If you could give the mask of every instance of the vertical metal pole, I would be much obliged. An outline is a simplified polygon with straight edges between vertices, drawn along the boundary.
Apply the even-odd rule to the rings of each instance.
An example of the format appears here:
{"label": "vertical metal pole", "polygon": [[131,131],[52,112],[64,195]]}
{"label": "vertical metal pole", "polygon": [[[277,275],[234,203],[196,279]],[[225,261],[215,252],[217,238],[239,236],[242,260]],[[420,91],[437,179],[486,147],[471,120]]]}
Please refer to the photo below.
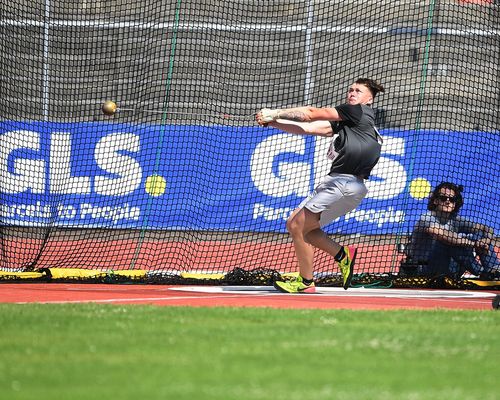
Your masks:
{"label": "vertical metal pole", "polygon": [[49,46],[50,24],[50,0],[45,0],[45,15],[44,22],[43,45],[43,65],[42,88],[42,100],[43,120],[48,122],[49,116]]}
{"label": "vertical metal pole", "polygon": [[311,44],[312,42],[312,36],[314,17],[314,8],[312,2],[312,0],[308,0],[307,7],[307,23],[305,41],[305,61],[306,67],[305,76],[304,99],[304,103],[308,106],[311,102],[312,93],[313,87],[312,70],[313,64],[313,53]]}

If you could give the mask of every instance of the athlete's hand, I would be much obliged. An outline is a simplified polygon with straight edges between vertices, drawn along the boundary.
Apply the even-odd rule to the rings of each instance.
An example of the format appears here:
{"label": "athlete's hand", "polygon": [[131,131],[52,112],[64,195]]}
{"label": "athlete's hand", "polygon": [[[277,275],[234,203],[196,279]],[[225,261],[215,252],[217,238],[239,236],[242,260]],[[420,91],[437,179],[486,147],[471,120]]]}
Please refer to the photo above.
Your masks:
{"label": "athlete's hand", "polygon": [[259,125],[263,126],[267,126],[268,123],[275,121],[278,117],[279,114],[279,110],[273,110],[266,108],[265,108],[261,110],[256,114],[256,120]]}

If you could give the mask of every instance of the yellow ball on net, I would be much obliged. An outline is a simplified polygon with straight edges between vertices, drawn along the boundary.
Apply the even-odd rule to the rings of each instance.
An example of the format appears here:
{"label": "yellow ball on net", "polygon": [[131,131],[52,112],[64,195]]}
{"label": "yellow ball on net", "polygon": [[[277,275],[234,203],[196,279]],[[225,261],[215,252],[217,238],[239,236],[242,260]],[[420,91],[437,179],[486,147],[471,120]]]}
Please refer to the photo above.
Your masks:
{"label": "yellow ball on net", "polygon": [[118,108],[116,103],[110,100],[106,101],[105,101],[102,106],[102,112],[106,115],[113,115],[116,113],[117,109]]}

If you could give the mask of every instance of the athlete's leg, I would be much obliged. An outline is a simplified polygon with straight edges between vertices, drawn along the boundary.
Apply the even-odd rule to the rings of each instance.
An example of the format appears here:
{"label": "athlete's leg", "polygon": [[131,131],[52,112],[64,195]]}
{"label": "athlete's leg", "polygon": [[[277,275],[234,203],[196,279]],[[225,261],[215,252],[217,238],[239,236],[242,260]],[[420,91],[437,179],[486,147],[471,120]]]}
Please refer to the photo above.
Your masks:
{"label": "athlete's leg", "polygon": [[286,227],[292,238],[293,244],[299,268],[299,272],[302,277],[309,280],[313,279],[314,248],[305,240],[303,233],[306,222],[305,208],[299,208],[293,212],[287,221]]}
{"label": "athlete's leg", "polygon": [[292,214],[287,222],[287,230],[291,234],[294,245],[301,276],[306,279],[313,279],[313,268],[314,250],[313,246],[322,250],[335,257],[343,247],[328,237],[321,227],[331,222],[355,208],[366,195],[367,191],[363,181],[352,176],[344,175],[326,176],[311,196],[302,203]]}
{"label": "athlete's leg", "polygon": [[[317,215],[306,209],[305,208],[306,222],[304,225],[304,236],[308,243],[328,253],[333,257],[337,255],[340,250],[342,246],[338,243],[333,240],[321,229],[319,224],[319,220],[313,220]],[[311,223],[307,223],[307,221],[311,221]]]}
{"label": "athlete's leg", "polygon": [[319,222],[320,214],[314,213],[305,208],[301,208],[293,213],[287,222],[287,228],[292,238],[301,276],[306,279],[313,279],[313,269],[314,247],[318,248],[328,253],[333,257],[340,251],[341,246],[327,236],[325,232],[321,230]]}
{"label": "athlete's leg", "polygon": [[[332,239],[320,228],[327,225],[336,219],[347,214],[359,205],[367,193],[367,189],[362,180],[353,176],[338,175],[330,177],[329,185],[318,195],[319,198],[313,200],[305,205],[306,209],[306,218],[313,219],[313,216],[319,216],[318,224],[314,223],[308,224],[304,226],[304,236],[307,242],[331,255],[334,258],[343,247]],[[315,214],[308,208],[317,207],[317,203],[325,205],[321,214]]]}

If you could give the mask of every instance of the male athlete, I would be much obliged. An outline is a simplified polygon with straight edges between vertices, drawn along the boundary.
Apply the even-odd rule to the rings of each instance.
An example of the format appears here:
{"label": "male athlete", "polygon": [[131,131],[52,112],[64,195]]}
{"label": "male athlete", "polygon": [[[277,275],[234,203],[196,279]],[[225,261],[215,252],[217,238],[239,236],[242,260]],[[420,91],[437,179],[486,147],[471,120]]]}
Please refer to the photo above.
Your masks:
{"label": "male athlete", "polygon": [[288,293],[315,293],[313,270],[314,247],[327,252],[337,261],[343,277],[343,286],[346,290],[351,284],[356,256],[356,248],[349,246],[343,246],[329,238],[321,228],[341,216],[356,208],[367,194],[367,189],[364,183],[379,159],[381,150],[381,139],[374,125],[375,114],[371,106],[377,94],[384,91],[384,87],[372,79],[362,78],[351,85],[348,90],[346,103],[330,108],[303,107],[284,109],[261,109],[255,117],[259,125],[273,127],[292,134],[308,134],[333,138],[327,155],[332,161],[330,172],[308,197],[293,211],[286,224],[288,231],[292,238],[300,272],[297,278],[285,281],[276,281],[274,285],[277,290]]}

